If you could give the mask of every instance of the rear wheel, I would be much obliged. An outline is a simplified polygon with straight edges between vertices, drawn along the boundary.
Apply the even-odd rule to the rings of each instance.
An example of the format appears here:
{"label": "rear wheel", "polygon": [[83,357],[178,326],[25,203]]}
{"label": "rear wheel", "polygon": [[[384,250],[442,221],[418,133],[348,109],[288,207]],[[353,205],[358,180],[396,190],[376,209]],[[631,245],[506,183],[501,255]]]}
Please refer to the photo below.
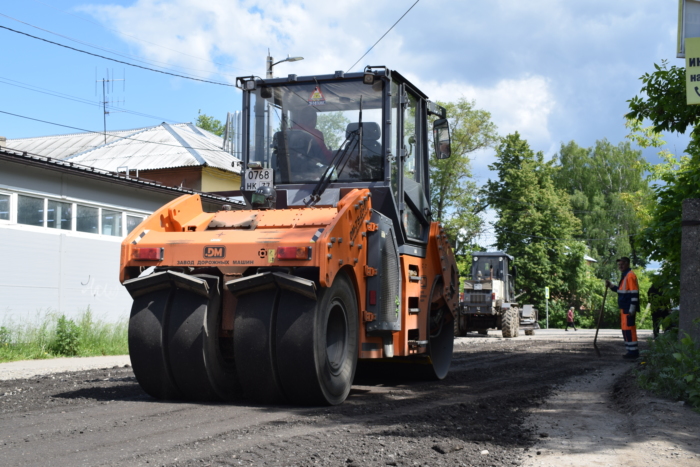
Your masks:
{"label": "rear wheel", "polygon": [[519,325],[519,312],[518,308],[514,307],[509,307],[505,312],[502,319],[502,336],[505,338],[513,338],[518,337]]}

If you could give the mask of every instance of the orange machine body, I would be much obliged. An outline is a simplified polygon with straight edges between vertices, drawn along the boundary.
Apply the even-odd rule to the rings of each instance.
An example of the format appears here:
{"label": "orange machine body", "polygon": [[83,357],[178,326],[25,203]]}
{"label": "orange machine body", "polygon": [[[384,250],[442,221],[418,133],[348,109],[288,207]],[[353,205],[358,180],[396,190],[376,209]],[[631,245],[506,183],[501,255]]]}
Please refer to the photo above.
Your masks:
{"label": "orange machine body", "polygon": [[[153,266],[160,268],[218,268],[224,277],[233,278],[244,276],[249,268],[286,268],[309,267],[318,268],[318,282],[321,287],[330,287],[337,273],[343,268],[352,279],[357,297],[359,322],[363,324],[374,319],[373,314],[366,311],[369,292],[366,279],[376,273],[367,264],[367,233],[377,227],[370,222],[372,209],[370,192],[366,189],[353,189],[334,206],[293,208],[277,210],[241,210],[204,213],[199,195],[185,195],[164,206],[149,217],[123,241],[121,251],[121,282],[136,277],[146,268]],[[458,305],[456,262],[440,225],[432,222],[426,257],[401,255],[401,330],[393,332],[394,356],[405,356],[426,352],[426,346],[419,344],[428,340],[430,307],[446,306],[454,315]],[[385,358],[381,337],[368,335],[361,324],[359,333],[358,358]],[[221,330],[230,333],[234,322],[236,299],[224,290]],[[303,251],[302,258],[280,258],[280,251],[296,251]],[[143,252],[156,255],[150,259]]]}

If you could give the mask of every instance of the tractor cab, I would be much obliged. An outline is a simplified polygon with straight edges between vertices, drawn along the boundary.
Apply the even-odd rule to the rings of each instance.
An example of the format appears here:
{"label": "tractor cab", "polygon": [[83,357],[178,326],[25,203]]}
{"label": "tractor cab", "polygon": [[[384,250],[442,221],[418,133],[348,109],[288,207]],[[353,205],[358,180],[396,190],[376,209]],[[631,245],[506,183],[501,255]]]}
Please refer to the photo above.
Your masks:
{"label": "tractor cab", "polygon": [[473,281],[500,281],[503,285],[503,297],[506,302],[511,301],[514,296],[514,283],[515,267],[511,268],[510,264],[514,258],[503,252],[474,252],[472,255],[472,260],[471,277]]}
{"label": "tractor cab", "polygon": [[[449,130],[444,108],[436,105],[399,73],[383,67],[367,67],[363,73],[337,73],[330,75],[303,76],[291,75],[285,78],[267,79],[252,77],[238,78],[237,84],[243,91],[242,162],[241,193],[253,208],[259,207],[255,193],[260,186],[270,186],[276,193],[276,209],[317,206],[336,206],[341,199],[354,188],[367,188],[371,191],[373,208],[392,221],[400,254],[424,256],[429,234],[431,211],[429,204],[429,154],[434,151],[439,159],[450,156]],[[432,125],[434,148],[429,147],[428,115],[439,117]]]}

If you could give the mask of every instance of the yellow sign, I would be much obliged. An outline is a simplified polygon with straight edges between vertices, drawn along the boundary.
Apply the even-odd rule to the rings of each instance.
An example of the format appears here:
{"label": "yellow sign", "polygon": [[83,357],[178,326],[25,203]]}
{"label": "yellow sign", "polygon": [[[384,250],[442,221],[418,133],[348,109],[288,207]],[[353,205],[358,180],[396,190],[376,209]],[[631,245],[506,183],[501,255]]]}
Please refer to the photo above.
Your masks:
{"label": "yellow sign", "polygon": [[548,299],[550,298],[550,291],[549,287],[545,287],[545,298]]}
{"label": "yellow sign", "polygon": [[696,105],[700,104],[700,37],[693,38],[685,38],[685,45],[686,77],[686,89],[687,105]]}
{"label": "yellow sign", "polygon": [[314,90],[311,94],[308,100],[308,104],[312,106],[315,106],[324,105],[326,101],[321,90],[319,86],[316,86]]}

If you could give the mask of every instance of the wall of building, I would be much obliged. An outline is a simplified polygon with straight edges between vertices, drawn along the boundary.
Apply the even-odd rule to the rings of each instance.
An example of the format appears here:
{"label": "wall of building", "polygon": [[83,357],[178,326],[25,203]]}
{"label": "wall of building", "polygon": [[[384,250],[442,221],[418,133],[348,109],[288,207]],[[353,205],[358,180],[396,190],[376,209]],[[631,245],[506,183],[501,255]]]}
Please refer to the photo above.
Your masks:
{"label": "wall of building", "polygon": [[164,185],[174,187],[180,187],[197,191],[202,191],[202,167],[197,166],[195,167],[183,167],[168,169],[160,169],[144,171],[139,171],[139,176],[146,179],[156,181]]}
{"label": "wall of building", "polygon": [[240,186],[241,180],[240,175],[232,172],[228,172],[217,168],[207,167],[203,167],[202,172],[202,176],[201,191],[208,193],[223,191],[233,191],[240,190]]}
{"label": "wall of building", "polygon": [[[69,316],[77,316],[89,308],[95,316],[112,322],[128,318],[132,300],[118,280],[120,244],[127,232],[127,219],[133,220],[143,218],[180,195],[156,192],[133,185],[127,186],[12,162],[0,161],[0,256],[3,264],[0,270],[0,325],[7,320],[34,320],[38,314],[49,312],[63,313]],[[18,222],[18,204],[21,198],[44,199],[43,211],[36,211],[35,219],[44,216],[44,225],[29,225]],[[77,232],[77,205],[97,208],[100,217],[94,232]],[[72,206],[72,220],[66,219],[62,230],[49,221],[51,200]],[[120,233],[112,227],[103,213],[119,214],[123,220]],[[205,210],[215,210],[213,205],[205,202]]]}

